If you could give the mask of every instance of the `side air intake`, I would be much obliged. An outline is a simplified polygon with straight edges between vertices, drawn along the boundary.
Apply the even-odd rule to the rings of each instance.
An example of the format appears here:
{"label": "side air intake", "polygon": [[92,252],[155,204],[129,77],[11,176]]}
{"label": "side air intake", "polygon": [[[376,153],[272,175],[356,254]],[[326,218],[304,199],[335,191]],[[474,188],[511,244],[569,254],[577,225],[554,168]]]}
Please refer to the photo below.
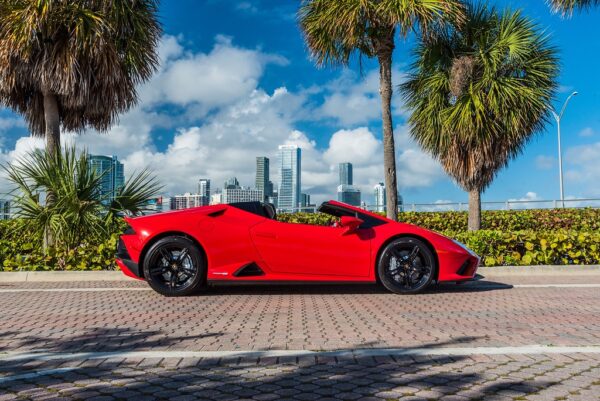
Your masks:
{"label": "side air intake", "polygon": [[232,276],[239,277],[261,276],[265,274],[261,268],[260,268],[256,263],[252,262],[250,263],[245,265],[238,269]]}

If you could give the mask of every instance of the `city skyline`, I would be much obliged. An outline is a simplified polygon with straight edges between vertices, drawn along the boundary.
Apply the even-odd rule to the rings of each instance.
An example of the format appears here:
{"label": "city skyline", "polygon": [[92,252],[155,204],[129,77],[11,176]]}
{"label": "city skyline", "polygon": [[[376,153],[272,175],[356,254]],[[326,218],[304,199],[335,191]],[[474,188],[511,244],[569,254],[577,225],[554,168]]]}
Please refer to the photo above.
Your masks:
{"label": "city skyline", "polygon": [[[285,200],[283,204],[279,204],[278,192],[282,184],[277,184],[278,190],[274,190],[274,184],[270,179],[270,159],[265,156],[256,156],[256,169],[254,186],[242,186],[236,175],[229,177],[223,182],[223,188],[216,188],[213,194],[211,190],[211,178],[201,178],[198,182],[198,193],[188,192],[172,195],[170,203],[171,207],[177,209],[212,204],[251,201],[261,201],[270,202],[280,209],[285,210],[314,206],[311,202],[311,194],[305,192],[301,186],[301,148],[295,145],[279,145],[279,164],[280,176],[298,177],[297,182],[293,180],[286,182],[288,193],[293,184],[298,194],[298,200],[292,208]],[[379,208],[383,205],[378,205],[377,190],[372,204],[363,200],[361,190],[354,186],[353,173],[353,164],[349,162],[338,163],[338,170],[339,184],[336,188],[338,195],[330,198],[355,206],[367,205]],[[282,173],[285,169],[290,170]]]}

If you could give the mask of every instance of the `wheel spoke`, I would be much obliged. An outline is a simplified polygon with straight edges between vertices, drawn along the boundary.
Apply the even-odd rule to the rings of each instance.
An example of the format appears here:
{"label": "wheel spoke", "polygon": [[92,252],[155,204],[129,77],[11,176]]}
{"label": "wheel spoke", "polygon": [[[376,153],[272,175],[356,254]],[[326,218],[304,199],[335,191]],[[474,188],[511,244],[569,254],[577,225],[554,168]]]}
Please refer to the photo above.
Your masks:
{"label": "wheel spoke", "polygon": [[160,248],[159,251],[159,253],[164,260],[165,260],[167,264],[171,262],[172,260],[172,253],[166,249],[164,248]]}
{"label": "wheel spoke", "polygon": [[178,263],[182,263],[185,258],[186,258],[189,253],[189,252],[188,248],[184,248],[180,253],[177,260]]}
{"label": "wheel spoke", "polygon": [[150,269],[150,274],[153,275],[160,274],[164,274],[167,270],[167,268],[168,267],[159,265],[160,266],[152,266]]}
{"label": "wheel spoke", "polygon": [[414,246],[412,250],[408,256],[405,259],[411,263],[415,260],[419,252],[419,248],[418,246]]}
{"label": "wheel spoke", "polygon": [[171,288],[174,288],[176,284],[177,280],[177,274],[175,271],[171,271],[170,279],[169,280],[169,284]]}
{"label": "wheel spoke", "polygon": [[195,270],[193,268],[189,268],[181,266],[179,271],[186,277],[183,278],[188,278],[193,276],[195,274]]}

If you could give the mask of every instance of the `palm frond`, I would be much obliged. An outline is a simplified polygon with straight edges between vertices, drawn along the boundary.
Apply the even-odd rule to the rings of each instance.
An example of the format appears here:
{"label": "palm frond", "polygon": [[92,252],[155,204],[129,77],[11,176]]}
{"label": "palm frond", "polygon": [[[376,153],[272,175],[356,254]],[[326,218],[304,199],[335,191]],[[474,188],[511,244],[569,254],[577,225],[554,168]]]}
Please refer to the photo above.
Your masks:
{"label": "palm frond", "polygon": [[600,5],[600,0],[548,0],[548,4],[549,3],[553,12],[561,14],[563,16],[570,17],[576,10],[583,11],[587,10],[590,8],[595,7]]}

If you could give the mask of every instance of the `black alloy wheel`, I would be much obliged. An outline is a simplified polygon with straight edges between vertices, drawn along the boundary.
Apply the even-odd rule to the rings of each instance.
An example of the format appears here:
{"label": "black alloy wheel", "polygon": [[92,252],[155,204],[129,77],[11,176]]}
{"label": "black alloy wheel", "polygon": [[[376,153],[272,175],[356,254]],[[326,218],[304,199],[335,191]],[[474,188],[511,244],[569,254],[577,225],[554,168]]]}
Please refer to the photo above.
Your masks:
{"label": "black alloy wheel", "polygon": [[431,284],[435,277],[437,267],[435,258],[429,247],[421,240],[411,237],[402,237],[392,241],[386,245],[380,255],[377,268],[379,277],[383,285],[392,292],[399,294],[412,294],[420,292],[424,290]]}
{"label": "black alloy wheel", "polygon": [[184,237],[173,236],[161,239],[151,246],[146,255],[143,262],[144,277],[152,288],[159,293],[166,296],[183,296],[192,294],[202,287],[205,275],[205,266],[203,254],[194,242]]}

